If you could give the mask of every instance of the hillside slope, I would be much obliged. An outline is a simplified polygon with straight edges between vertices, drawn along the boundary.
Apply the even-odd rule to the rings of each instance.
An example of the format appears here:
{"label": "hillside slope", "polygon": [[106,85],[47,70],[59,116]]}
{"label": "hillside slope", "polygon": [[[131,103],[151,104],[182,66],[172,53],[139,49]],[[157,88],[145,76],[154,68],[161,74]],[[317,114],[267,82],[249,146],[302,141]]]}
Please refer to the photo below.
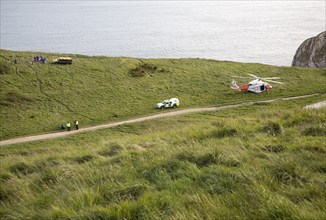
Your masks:
{"label": "hillside slope", "polygon": [[303,110],[304,106],[325,99],[325,95],[295,100],[259,104],[214,112],[199,113],[125,125],[93,132],[82,133],[60,139],[42,141],[1,147],[0,188],[0,219],[6,219],[186,219],[326,219],[326,204],[325,195],[326,185],[325,142],[326,128],[325,109]]}
{"label": "hillside slope", "polygon": [[[0,100],[1,112],[1,131],[0,138],[5,139],[25,135],[50,132],[57,130],[62,123],[78,119],[81,127],[110,122],[157,112],[154,108],[156,103],[168,98],[179,97],[182,107],[190,107],[217,106],[223,104],[231,104],[243,101],[310,94],[326,92],[324,84],[326,77],[326,71],[322,69],[308,69],[296,67],[279,67],[257,64],[250,64],[200,59],[142,59],[119,57],[91,57],[79,55],[71,55],[74,60],[73,65],[54,65],[50,63],[44,64],[37,63],[31,64],[34,56],[43,55],[49,61],[63,54],[52,54],[29,52],[18,52],[1,50]],[[260,76],[280,76],[285,85],[275,85],[271,92],[258,95],[247,93],[237,93],[227,87],[235,75],[246,76],[247,72]],[[250,80],[243,79],[239,81],[246,83]],[[13,60],[17,60],[17,64],[13,64]]]}

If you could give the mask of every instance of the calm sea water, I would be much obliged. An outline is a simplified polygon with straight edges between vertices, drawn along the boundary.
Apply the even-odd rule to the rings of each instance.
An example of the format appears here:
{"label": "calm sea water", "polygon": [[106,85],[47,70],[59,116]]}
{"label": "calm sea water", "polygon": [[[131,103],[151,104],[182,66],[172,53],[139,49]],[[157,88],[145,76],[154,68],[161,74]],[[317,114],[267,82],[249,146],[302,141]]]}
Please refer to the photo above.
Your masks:
{"label": "calm sea water", "polygon": [[151,58],[181,58],[194,57],[245,62],[290,66],[297,48],[304,40],[325,30],[325,1],[48,1],[35,1],[1,0],[1,49],[86,54],[84,55],[100,55]]}

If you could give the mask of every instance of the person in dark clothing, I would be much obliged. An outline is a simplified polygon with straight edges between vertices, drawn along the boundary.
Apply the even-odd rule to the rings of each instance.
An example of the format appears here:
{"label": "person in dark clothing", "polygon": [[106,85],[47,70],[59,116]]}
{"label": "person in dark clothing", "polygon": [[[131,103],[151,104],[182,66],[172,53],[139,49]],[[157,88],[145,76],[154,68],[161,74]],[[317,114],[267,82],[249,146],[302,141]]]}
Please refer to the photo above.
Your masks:
{"label": "person in dark clothing", "polygon": [[79,129],[79,125],[78,120],[75,120],[74,123],[76,131],[77,130]]}

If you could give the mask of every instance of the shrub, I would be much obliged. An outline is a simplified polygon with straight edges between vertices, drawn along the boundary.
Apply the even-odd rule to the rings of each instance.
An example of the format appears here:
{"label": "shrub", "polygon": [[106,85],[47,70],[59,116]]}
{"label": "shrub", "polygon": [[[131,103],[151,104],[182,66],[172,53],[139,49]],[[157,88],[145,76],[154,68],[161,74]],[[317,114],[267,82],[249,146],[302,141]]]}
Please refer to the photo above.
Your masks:
{"label": "shrub", "polygon": [[131,70],[130,74],[132,75],[130,76],[136,77],[140,77],[145,75],[145,71],[140,67],[138,67],[136,68],[132,70]]}
{"label": "shrub", "polygon": [[147,63],[143,63],[143,64],[131,70],[130,73],[132,77],[141,77],[147,74],[151,75],[158,71],[162,73],[168,72],[170,72],[164,69],[158,70],[158,67]]}

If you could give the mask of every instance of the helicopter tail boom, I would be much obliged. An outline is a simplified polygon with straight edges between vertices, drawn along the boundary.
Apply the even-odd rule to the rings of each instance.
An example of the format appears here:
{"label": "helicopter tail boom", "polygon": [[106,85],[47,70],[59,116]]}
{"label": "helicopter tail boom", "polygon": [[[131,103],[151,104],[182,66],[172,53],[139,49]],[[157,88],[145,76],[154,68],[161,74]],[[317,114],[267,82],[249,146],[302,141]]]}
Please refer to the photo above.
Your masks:
{"label": "helicopter tail boom", "polygon": [[238,86],[236,81],[234,80],[233,80],[230,85],[231,88],[235,90],[241,91],[240,87]]}

